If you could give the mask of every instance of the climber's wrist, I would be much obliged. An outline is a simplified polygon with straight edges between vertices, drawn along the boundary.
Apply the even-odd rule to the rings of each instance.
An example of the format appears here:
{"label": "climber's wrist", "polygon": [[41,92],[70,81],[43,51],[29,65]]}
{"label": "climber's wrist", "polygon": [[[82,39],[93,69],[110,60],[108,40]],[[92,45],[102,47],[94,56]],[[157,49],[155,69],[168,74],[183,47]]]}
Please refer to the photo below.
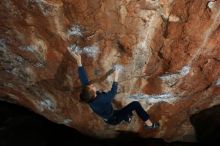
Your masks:
{"label": "climber's wrist", "polygon": [[77,61],[77,64],[80,68],[82,66],[82,62],[81,61]]}

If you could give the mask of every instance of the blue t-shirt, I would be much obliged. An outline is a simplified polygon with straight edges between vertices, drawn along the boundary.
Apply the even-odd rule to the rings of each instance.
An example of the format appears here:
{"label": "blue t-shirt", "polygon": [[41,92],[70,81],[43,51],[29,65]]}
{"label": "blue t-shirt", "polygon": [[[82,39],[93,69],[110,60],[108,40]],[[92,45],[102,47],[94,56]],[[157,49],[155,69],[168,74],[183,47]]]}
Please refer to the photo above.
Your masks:
{"label": "blue t-shirt", "polygon": [[[96,92],[97,94],[96,98],[91,102],[89,102],[89,104],[93,111],[97,114],[103,118],[107,119],[111,117],[113,113],[112,101],[115,96],[117,93],[118,84],[117,82],[113,82],[111,90],[107,92],[100,92],[98,91]],[[82,67],[78,67],[79,78],[80,78],[81,83],[83,86],[88,85],[89,81],[86,73],[83,67],[81,66]]]}

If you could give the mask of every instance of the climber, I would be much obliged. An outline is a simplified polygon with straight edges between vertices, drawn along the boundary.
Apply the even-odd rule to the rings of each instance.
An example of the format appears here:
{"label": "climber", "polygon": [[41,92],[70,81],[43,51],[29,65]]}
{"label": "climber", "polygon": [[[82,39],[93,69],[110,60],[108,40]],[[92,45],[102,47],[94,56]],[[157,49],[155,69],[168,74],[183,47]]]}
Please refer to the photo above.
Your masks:
{"label": "climber", "polygon": [[117,70],[114,71],[114,82],[113,82],[111,90],[107,92],[102,92],[96,91],[96,87],[92,84],[89,84],[88,78],[86,73],[82,65],[81,60],[81,55],[73,52],[69,49],[68,49],[70,53],[75,59],[77,63],[78,67],[78,71],[80,80],[83,87],[80,96],[81,101],[88,103],[92,110],[98,115],[103,118],[105,122],[109,124],[114,125],[118,124],[123,121],[130,123],[132,115],[132,111],[136,111],[136,112],[140,118],[144,121],[144,129],[152,129],[159,128],[159,123],[155,122],[154,123],[149,119],[149,115],[146,113],[142,107],[139,102],[135,101],[132,102],[123,108],[118,110],[113,110],[112,104],[111,103],[117,92],[118,82],[119,71]]}

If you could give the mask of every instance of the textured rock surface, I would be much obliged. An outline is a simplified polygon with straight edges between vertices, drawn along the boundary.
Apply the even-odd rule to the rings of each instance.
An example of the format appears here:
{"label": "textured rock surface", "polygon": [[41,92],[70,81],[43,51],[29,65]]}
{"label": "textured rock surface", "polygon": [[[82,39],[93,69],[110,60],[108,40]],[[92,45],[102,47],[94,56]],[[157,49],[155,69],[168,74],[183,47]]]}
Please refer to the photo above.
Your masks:
{"label": "textured rock surface", "polygon": [[[216,1],[210,6],[206,0],[89,0],[0,0],[0,7],[0,81],[0,93],[4,100],[22,105],[44,116],[50,120],[59,123],[75,128],[86,134],[99,137],[114,137],[122,131],[132,131],[143,137],[151,137],[162,138],[168,141],[195,141],[195,133],[189,119],[191,115],[220,103],[220,1]],[[102,119],[95,115],[87,105],[79,102],[80,84],[78,78],[76,64],[67,51],[67,47],[71,47],[75,51],[81,52],[83,56],[83,63],[90,78],[100,90],[109,90],[112,82],[111,70],[115,64],[122,64],[123,70],[120,79],[118,95],[115,99],[114,106],[119,108],[135,100],[139,100],[151,116],[152,120],[159,120],[162,126],[159,130],[147,132],[142,129],[142,121],[135,116],[130,124],[123,123],[116,126],[110,126],[104,123]]]}

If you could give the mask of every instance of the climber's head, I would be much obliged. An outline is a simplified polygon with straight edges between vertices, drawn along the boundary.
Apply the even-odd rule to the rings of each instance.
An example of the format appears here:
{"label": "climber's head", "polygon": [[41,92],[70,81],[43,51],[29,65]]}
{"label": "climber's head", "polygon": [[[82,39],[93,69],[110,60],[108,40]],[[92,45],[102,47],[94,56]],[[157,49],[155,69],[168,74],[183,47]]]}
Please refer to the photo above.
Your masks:
{"label": "climber's head", "polygon": [[80,95],[81,100],[85,102],[89,102],[93,100],[96,96],[96,87],[92,84],[90,84],[84,87],[83,88]]}

